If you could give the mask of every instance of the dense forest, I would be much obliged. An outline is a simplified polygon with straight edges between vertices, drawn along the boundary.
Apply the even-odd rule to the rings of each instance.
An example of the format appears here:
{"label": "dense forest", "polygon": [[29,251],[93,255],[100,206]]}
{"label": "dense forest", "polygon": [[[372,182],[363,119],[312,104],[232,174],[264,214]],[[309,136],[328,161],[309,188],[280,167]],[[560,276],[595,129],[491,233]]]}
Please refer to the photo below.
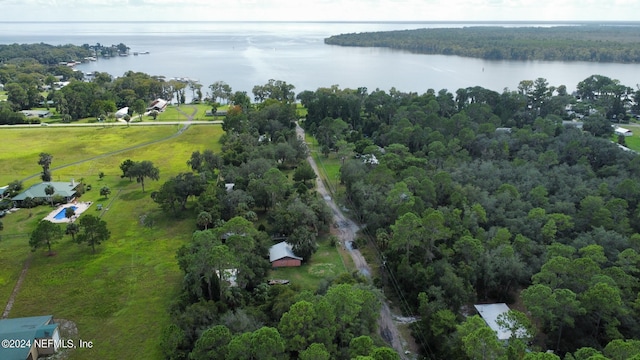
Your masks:
{"label": "dense forest", "polygon": [[[613,128],[607,114],[616,103],[598,83],[620,84],[603,76],[591,76],[578,84],[578,99],[540,79],[521,82],[518,90],[499,93],[480,88],[459,89],[455,95],[445,90],[423,94],[343,89],[336,87],[303,92],[298,97],[308,110],[305,127],[316,135],[326,154],[348,155],[339,176],[346,189],[344,199],[360,222],[366,224],[361,244],[373,247],[383,269],[378,282],[396,291],[407,312],[421,316],[413,331],[428,358],[448,358],[521,359],[528,342],[531,349],[551,349],[567,359],[584,359],[603,350],[605,358],[628,359],[613,355],[623,345],[633,349],[629,354],[637,355],[640,342],[620,339],[640,339],[639,274],[640,159],[635,153],[621,150],[611,139]],[[522,327],[537,330],[538,336],[516,340],[515,332],[507,347],[498,343],[493,332],[485,333],[468,314],[470,303],[496,302],[521,303],[529,317],[513,314]],[[623,95],[619,119],[624,119],[634,102]],[[566,109],[583,108],[578,128],[575,113]]]}
{"label": "dense forest", "polygon": [[121,55],[128,55],[130,48],[125,44],[121,43],[108,46],[97,43],[93,45],[85,44],[79,46],[70,44],[62,45],[52,45],[43,43],[29,44],[0,44],[0,64],[19,63],[36,63],[47,66],[51,66],[71,62],[86,60],[86,58],[104,57],[106,58]]}
{"label": "dense forest", "polygon": [[[174,324],[166,328],[160,345],[167,359],[247,358],[256,359],[398,359],[374,330],[382,294],[374,286],[386,290],[407,315],[418,315],[412,331],[424,357],[432,359],[633,359],[640,351],[640,156],[620,148],[626,138],[613,138],[613,122],[631,122],[639,111],[640,91],[605,76],[593,75],[578,83],[576,94],[569,94],[564,85],[552,86],[543,78],[521,81],[517,89],[500,93],[479,87],[408,94],[399,90],[322,88],[293,94],[293,85],[274,80],[253,89],[253,99],[221,82],[211,85],[211,97],[228,103],[220,152],[196,151],[185,162],[185,172],[168,180],[149,196],[165,211],[197,218],[192,240],[178,251],[177,261],[184,274],[181,292],[169,310]],[[372,284],[354,274],[326,280],[314,291],[300,291],[296,286],[266,285],[267,253],[273,234],[286,235],[297,253],[312,257],[318,246],[317,239],[331,227],[331,213],[309,187],[314,176],[304,161],[308,150],[295,134],[296,100],[308,111],[302,125],[315,136],[325,156],[344,159],[340,172],[343,203],[363,226],[357,245],[368,249],[379,271]],[[142,73],[129,72],[115,80],[104,73],[85,83],[69,75],[70,84],[51,95],[68,119],[105,115],[119,105],[160,97],[183,99],[186,85],[166,83]],[[18,95],[41,86],[60,69],[22,63],[0,67],[0,79],[9,79],[8,101],[0,103],[0,116],[31,105]],[[505,324],[512,328],[510,341],[502,344],[472,309],[474,303],[506,302],[513,307]],[[230,286],[228,268],[236,268],[236,286]],[[127,160],[120,166],[126,178]],[[231,191],[223,183],[234,183]]]}
{"label": "dense forest", "polygon": [[82,47],[69,44],[56,46],[42,43],[37,44],[18,44],[0,45],[0,64],[20,62],[36,62],[45,65],[56,65],[61,62],[76,61],[95,54],[86,46]]}
{"label": "dense forest", "polygon": [[[340,171],[344,203],[365,227],[356,245],[370,248],[380,269],[374,285],[390,290],[406,314],[419,316],[412,331],[426,359],[586,359],[596,355],[603,359],[630,359],[640,351],[639,301],[640,224],[640,158],[633,152],[621,150],[612,138],[611,118],[629,122],[639,95],[616,80],[595,74],[579,83],[575,97],[541,79],[522,81],[517,90],[499,93],[477,87],[450,92],[429,90],[423,94],[333,87],[301,92],[296,97],[308,111],[303,126],[316,137],[325,155],[345,159]],[[179,252],[178,259],[185,274],[184,293],[172,309],[176,323],[166,330],[162,345],[169,358],[213,356],[219,348],[229,358],[241,358],[239,341],[253,358],[388,358],[379,354],[390,350],[377,344],[360,351],[358,343],[376,344],[372,315],[377,310],[375,291],[356,275],[329,280],[313,293],[275,286],[263,291],[265,238],[260,232],[288,234],[300,251],[314,251],[308,230],[328,226],[302,183],[290,188],[278,168],[300,165],[301,154],[286,162],[277,155],[278,148],[301,149],[292,136],[291,87],[279,80],[256,88],[257,103],[237,105],[224,121],[223,152],[209,155],[222,177],[232,180],[240,186],[229,193],[220,187],[199,195],[195,213],[210,212],[212,230],[195,231],[193,241]],[[514,307],[504,324],[511,325],[512,337],[505,345],[472,310],[472,303],[506,302]],[[241,288],[227,288],[222,270],[232,264],[247,264]],[[266,211],[268,222],[255,232],[252,213]],[[267,352],[254,340],[267,333],[272,348]],[[201,154],[195,153],[189,163],[200,164]],[[333,327],[321,322],[329,315]],[[346,308],[362,312],[347,314]],[[307,218],[324,220],[308,223]]]}
{"label": "dense forest", "polygon": [[345,46],[384,47],[418,53],[431,54],[453,55],[494,60],[538,60],[636,63],[640,62],[640,26],[613,26],[583,25],[579,26],[536,27],[472,27],[424,29],[346,34],[335,35],[325,39],[326,44]]}
{"label": "dense forest", "polygon": [[194,216],[198,225],[190,242],[178,250],[177,259],[180,268],[184,273],[182,291],[170,309],[173,322],[164,332],[160,346],[167,359],[347,359],[361,356],[365,359],[398,359],[398,355],[385,345],[375,331],[381,298],[379,292],[358,275],[345,274],[336,278],[326,278],[315,291],[302,291],[298,285],[268,285],[269,247],[275,243],[270,234],[286,237],[295,254],[308,261],[320,246],[336,246],[335,240],[319,244],[318,237],[327,235],[333,214],[313,190],[314,172],[306,161],[307,148],[297,136],[293,125],[296,118],[293,87],[282,81],[273,81],[255,88],[255,95],[265,99],[254,106],[247,98],[234,97],[223,125],[222,152],[196,151],[184,163],[191,170],[168,180],[151,196],[161,208],[178,216]]}

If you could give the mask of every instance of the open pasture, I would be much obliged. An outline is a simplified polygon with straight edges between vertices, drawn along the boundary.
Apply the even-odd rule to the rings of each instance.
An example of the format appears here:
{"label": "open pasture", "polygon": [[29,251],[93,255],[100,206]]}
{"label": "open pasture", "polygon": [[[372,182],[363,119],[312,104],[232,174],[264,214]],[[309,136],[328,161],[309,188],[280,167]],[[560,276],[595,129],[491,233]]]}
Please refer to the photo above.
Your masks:
{"label": "open pasture", "polygon": [[[190,170],[186,163],[192,152],[209,148],[219,152],[218,140],[222,132],[220,125],[193,125],[178,135],[178,126],[151,127],[1,129],[0,135],[11,141],[2,141],[0,147],[0,178],[3,183],[16,179],[23,179],[41,171],[37,162],[40,151],[54,155],[52,167],[54,180],[82,179],[93,188],[81,197],[81,201],[91,201],[95,204],[86,211],[90,214],[101,215],[111,233],[110,239],[97,247],[94,255],[89,246],[75,244],[67,234],[51,248],[56,256],[47,256],[47,251],[30,252],[29,235],[35,226],[52,208],[46,204],[32,209],[21,209],[4,217],[0,243],[0,304],[4,308],[26,262],[30,259],[30,265],[9,316],[14,317],[50,314],[76,323],[79,338],[94,343],[93,349],[77,349],[69,353],[69,359],[157,359],[162,357],[157,346],[162,330],[169,322],[168,306],[179,291],[181,275],[175,257],[177,249],[188,241],[195,227],[195,219],[187,213],[177,219],[162,212],[149,195],[171,176]],[[160,181],[145,181],[145,193],[137,182],[121,178],[120,163],[129,158],[135,161],[150,160],[160,169]],[[100,196],[99,189],[104,186],[111,188],[111,195],[107,198]],[[37,177],[26,182],[25,186],[38,181]],[[150,143],[154,143],[128,150],[132,146]],[[103,211],[97,210],[96,204],[103,204]],[[99,179],[99,172],[105,172],[104,179]],[[81,160],[98,157],[85,163]],[[69,165],[56,171],[55,167]]]}

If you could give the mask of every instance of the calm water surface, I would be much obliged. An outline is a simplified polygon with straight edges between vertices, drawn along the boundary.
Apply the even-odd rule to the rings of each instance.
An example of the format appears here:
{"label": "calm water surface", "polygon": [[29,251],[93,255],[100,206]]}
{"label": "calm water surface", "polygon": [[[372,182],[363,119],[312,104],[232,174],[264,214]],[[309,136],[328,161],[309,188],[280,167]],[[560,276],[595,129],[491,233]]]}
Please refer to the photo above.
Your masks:
{"label": "calm water surface", "polygon": [[[367,87],[370,91],[377,88],[387,90],[393,87],[401,91],[424,93],[429,89],[453,91],[470,86],[480,86],[500,92],[506,88],[515,89],[521,80],[533,80],[539,77],[546,78],[551,86],[566,85],[569,90],[575,89],[578,82],[594,74],[607,76],[633,88],[640,83],[640,64],[610,64],[579,62],[509,61],[492,61],[452,56],[415,54],[387,49],[338,47],[324,44],[323,39],[329,36],[343,33],[410,29],[434,27],[451,27],[489,25],[494,24],[448,23],[318,23],[204,22],[189,23],[183,22],[164,23],[156,22],[102,22],[92,23],[79,22],[75,23],[0,23],[0,43],[96,44],[106,45],[124,43],[134,52],[149,51],[148,55],[120,57],[79,65],[78,69],[84,71],[104,71],[118,77],[130,70],[171,77],[186,77],[199,80],[205,87],[216,81],[224,81],[236,90],[251,92],[254,85],[264,84],[270,79],[282,80],[294,85],[297,92],[338,85],[343,88]],[[547,24],[515,24],[501,24],[501,26],[551,26]]]}

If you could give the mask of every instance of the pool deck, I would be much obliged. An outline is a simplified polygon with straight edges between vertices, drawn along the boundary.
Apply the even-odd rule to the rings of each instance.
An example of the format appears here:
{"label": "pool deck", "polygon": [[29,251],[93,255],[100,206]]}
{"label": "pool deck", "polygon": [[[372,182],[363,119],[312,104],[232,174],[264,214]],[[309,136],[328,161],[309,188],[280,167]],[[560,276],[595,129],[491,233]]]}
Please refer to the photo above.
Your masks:
{"label": "pool deck", "polygon": [[[44,219],[49,221],[53,223],[66,223],[75,221],[79,216],[82,213],[88,209],[92,204],[92,202],[71,202],[59,206],[54,210],[47,215]],[[70,206],[74,206],[76,207],[75,211],[75,215],[70,219],[65,218],[61,219],[55,219],[55,216],[63,209]]]}

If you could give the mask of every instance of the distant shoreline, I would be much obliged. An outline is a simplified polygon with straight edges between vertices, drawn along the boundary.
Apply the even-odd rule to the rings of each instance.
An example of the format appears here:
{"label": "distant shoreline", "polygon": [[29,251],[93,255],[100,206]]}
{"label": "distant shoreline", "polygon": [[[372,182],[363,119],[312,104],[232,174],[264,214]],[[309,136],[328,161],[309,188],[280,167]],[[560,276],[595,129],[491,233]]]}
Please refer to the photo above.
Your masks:
{"label": "distant shoreline", "polygon": [[640,26],[622,26],[585,24],[573,26],[562,25],[545,27],[524,26],[518,27],[490,26],[498,24],[484,24],[488,26],[451,27],[352,33],[346,33],[325,38],[324,44],[355,47],[380,47],[431,55],[451,55],[489,60],[502,60],[525,61],[537,60],[546,61],[580,61],[602,63],[627,63],[636,64],[640,63]]}

